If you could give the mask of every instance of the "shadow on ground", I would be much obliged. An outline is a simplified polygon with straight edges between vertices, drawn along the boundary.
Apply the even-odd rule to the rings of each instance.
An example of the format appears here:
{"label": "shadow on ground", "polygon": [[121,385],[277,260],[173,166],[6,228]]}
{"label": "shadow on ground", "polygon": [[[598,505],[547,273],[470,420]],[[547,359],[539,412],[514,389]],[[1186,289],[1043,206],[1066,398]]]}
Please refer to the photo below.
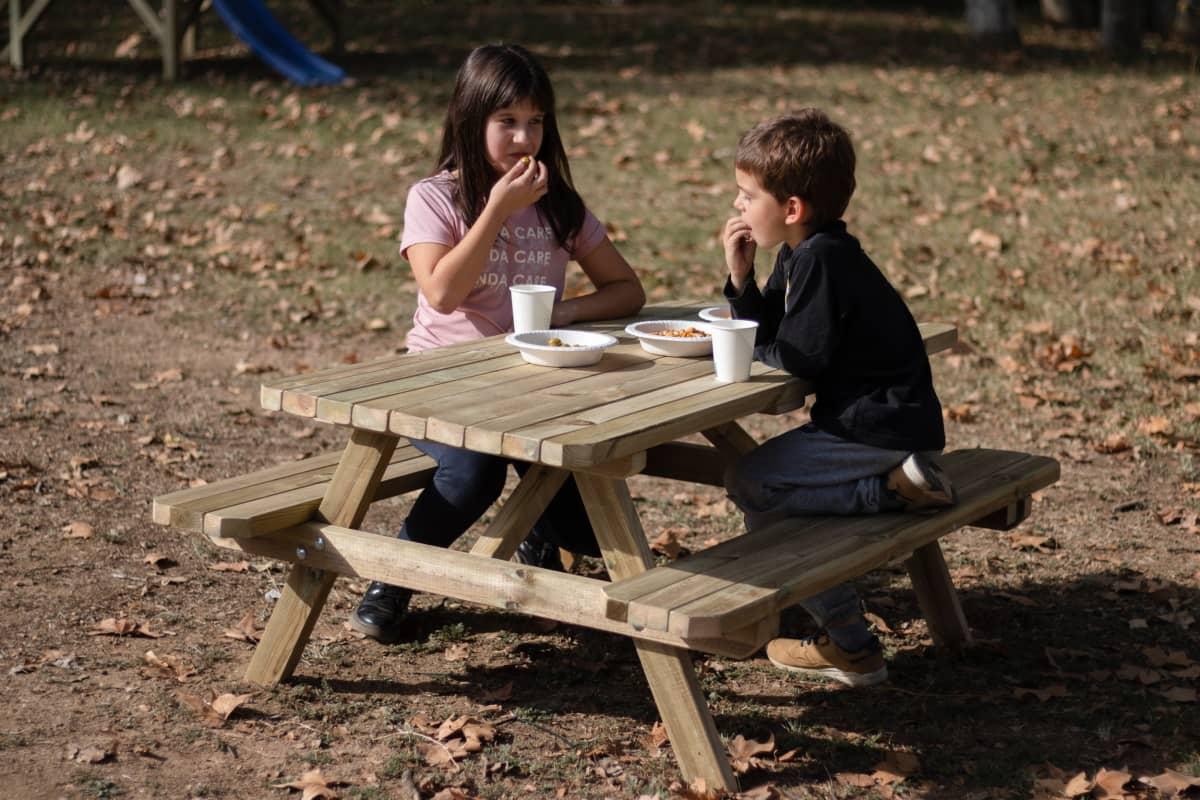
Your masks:
{"label": "shadow on ground", "polygon": [[[1196,686],[1199,667],[1189,610],[1200,607],[1200,589],[1119,572],[1100,572],[1069,583],[1029,583],[1004,591],[968,587],[960,596],[978,642],[960,653],[947,653],[932,646],[902,572],[883,570],[873,575],[863,594],[892,632],[885,634],[892,680],[866,691],[802,683],[778,672],[762,659],[740,662],[700,657],[697,662],[702,684],[723,737],[775,738],[777,754],[798,750],[795,760],[747,774],[744,786],[770,780],[784,786],[825,782],[835,772],[871,773],[891,750],[909,750],[920,758],[921,771],[913,777],[928,797],[960,797],[1018,784],[1031,765],[1052,764],[1071,769],[1124,768],[1136,775],[1158,775],[1166,765],[1195,758],[1200,745],[1195,702],[1179,699]],[[537,719],[575,713],[618,719],[617,727],[649,729],[658,719],[631,643],[585,629],[564,627],[566,647],[524,636],[509,647],[510,662],[499,666],[467,666],[410,681],[324,679],[298,675],[300,686],[321,686],[333,698],[394,697],[427,693],[464,696],[483,705],[495,701],[486,694],[512,682],[504,709]],[[512,628],[512,619],[490,611],[436,607],[417,615],[413,633],[419,638],[460,624],[470,638]],[[403,659],[406,645],[391,649],[390,656]],[[527,633],[535,632],[536,620],[526,621]]]}

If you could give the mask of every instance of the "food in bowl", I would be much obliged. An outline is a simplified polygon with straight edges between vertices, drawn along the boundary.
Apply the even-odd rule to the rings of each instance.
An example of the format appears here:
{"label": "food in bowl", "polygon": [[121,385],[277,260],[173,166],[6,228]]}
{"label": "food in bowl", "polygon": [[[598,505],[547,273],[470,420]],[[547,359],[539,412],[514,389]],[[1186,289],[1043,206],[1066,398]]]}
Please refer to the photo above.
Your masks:
{"label": "food in bowl", "polygon": [[689,327],[678,329],[671,329],[669,328],[653,332],[654,334],[668,337],[685,339],[690,338],[700,338],[707,337],[710,335],[705,331],[689,326]]}
{"label": "food in bowl", "polygon": [[606,334],[585,331],[565,330],[543,330],[509,334],[506,338],[506,342],[518,348],[525,362],[539,366],[560,367],[573,367],[590,365],[599,361],[607,348],[617,344],[616,338]]}
{"label": "food in bowl", "polygon": [[658,355],[682,357],[701,357],[711,353],[712,345],[711,336],[705,325],[682,320],[661,320],[635,323],[626,327],[626,332],[638,338],[641,346],[647,352]]}

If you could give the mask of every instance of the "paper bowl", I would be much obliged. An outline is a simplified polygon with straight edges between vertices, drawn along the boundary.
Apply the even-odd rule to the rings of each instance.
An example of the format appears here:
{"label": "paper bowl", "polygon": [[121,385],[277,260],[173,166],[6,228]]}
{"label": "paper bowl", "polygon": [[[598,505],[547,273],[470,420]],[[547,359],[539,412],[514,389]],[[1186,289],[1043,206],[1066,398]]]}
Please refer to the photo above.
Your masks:
{"label": "paper bowl", "polygon": [[730,308],[727,304],[726,306],[719,306],[702,309],[699,313],[701,319],[708,321],[728,320],[732,318],[732,313]]}
{"label": "paper bowl", "polygon": [[[686,320],[662,320],[658,321],[646,321],[630,324],[624,331],[638,339],[643,349],[652,354],[681,357],[697,357],[710,355],[712,348],[712,339],[705,324],[690,322]],[[703,331],[705,335],[701,337],[679,338],[660,334],[664,330],[682,330],[688,328]]]}
{"label": "paper bowl", "polygon": [[[617,339],[607,334],[583,331],[552,329],[510,334],[506,337],[506,342],[518,348],[526,362],[540,366],[557,367],[571,367],[591,365],[599,361],[607,348],[617,344]],[[560,340],[563,345],[552,345],[547,343],[554,338]]]}

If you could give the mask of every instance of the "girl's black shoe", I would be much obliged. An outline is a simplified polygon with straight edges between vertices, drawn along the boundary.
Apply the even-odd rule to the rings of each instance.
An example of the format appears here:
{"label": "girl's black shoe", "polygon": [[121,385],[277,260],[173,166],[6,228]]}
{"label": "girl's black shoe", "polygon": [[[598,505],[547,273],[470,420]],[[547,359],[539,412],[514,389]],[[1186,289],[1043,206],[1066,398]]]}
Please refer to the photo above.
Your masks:
{"label": "girl's black shoe", "polygon": [[367,636],[383,643],[393,643],[401,637],[403,620],[412,594],[411,590],[377,581],[373,581],[369,586],[357,609],[350,615],[349,624],[351,628]]}
{"label": "girl's black shoe", "polygon": [[517,548],[514,554],[514,560],[522,564],[540,567],[556,571],[564,571],[564,566],[557,546],[541,537],[535,532],[531,532],[527,537]]}

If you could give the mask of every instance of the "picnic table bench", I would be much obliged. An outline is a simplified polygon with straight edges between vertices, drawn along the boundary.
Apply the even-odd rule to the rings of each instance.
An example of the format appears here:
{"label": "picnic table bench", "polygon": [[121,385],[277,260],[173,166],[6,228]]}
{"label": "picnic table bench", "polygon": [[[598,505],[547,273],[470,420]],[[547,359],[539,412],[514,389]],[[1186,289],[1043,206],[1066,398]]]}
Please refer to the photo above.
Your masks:
{"label": "picnic table bench", "polygon": [[[204,532],[218,545],[292,563],[285,587],[247,669],[247,680],[271,685],[292,675],[333,582],[339,575],[356,576],[631,637],[684,776],[733,790],[737,786],[691,664],[689,650],[747,658],[778,632],[779,611],[823,589],[904,556],[921,608],[938,643],[955,646],[971,638],[939,547],[938,538],[965,526],[1007,529],[1029,515],[1032,494],[1058,479],[1057,461],[1021,453],[979,449],[947,453],[941,461],[961,493],[957,506],[927,515],[894,513],[859,517],[811,517],[786,520],[657,567],[626,484],[628,476],[644,474],[718,487],[728,463],[757,444],[737,421],[753,413],[781,413],[801,407],[812,388],[805,382],[756,362],[749,382],[724,385],[714,380],[711,361],[649,355],[627,337],[591,367],[550,369],[527,365],[501,336],[414,354],[404,354],[263,383],[262,406],[351,428],[345,452],[321,455],[154,498],[153,518],[158,523]],[[533,463],[469,552],[436,548],[358,529],[371,502],[424,487],[435,465],[404,438],[426,439]],[[610,581],[523,565],[507,560],[569,475],[575,478],[601,548]],[[944,351],[957,339],[953,325],[922,324],[927,352]],[[698,306],[647,306],[638,319],[695,319]],[[625,320],[579,326],[624,336]],[[679,441],[699,432],[709,443]]]}

